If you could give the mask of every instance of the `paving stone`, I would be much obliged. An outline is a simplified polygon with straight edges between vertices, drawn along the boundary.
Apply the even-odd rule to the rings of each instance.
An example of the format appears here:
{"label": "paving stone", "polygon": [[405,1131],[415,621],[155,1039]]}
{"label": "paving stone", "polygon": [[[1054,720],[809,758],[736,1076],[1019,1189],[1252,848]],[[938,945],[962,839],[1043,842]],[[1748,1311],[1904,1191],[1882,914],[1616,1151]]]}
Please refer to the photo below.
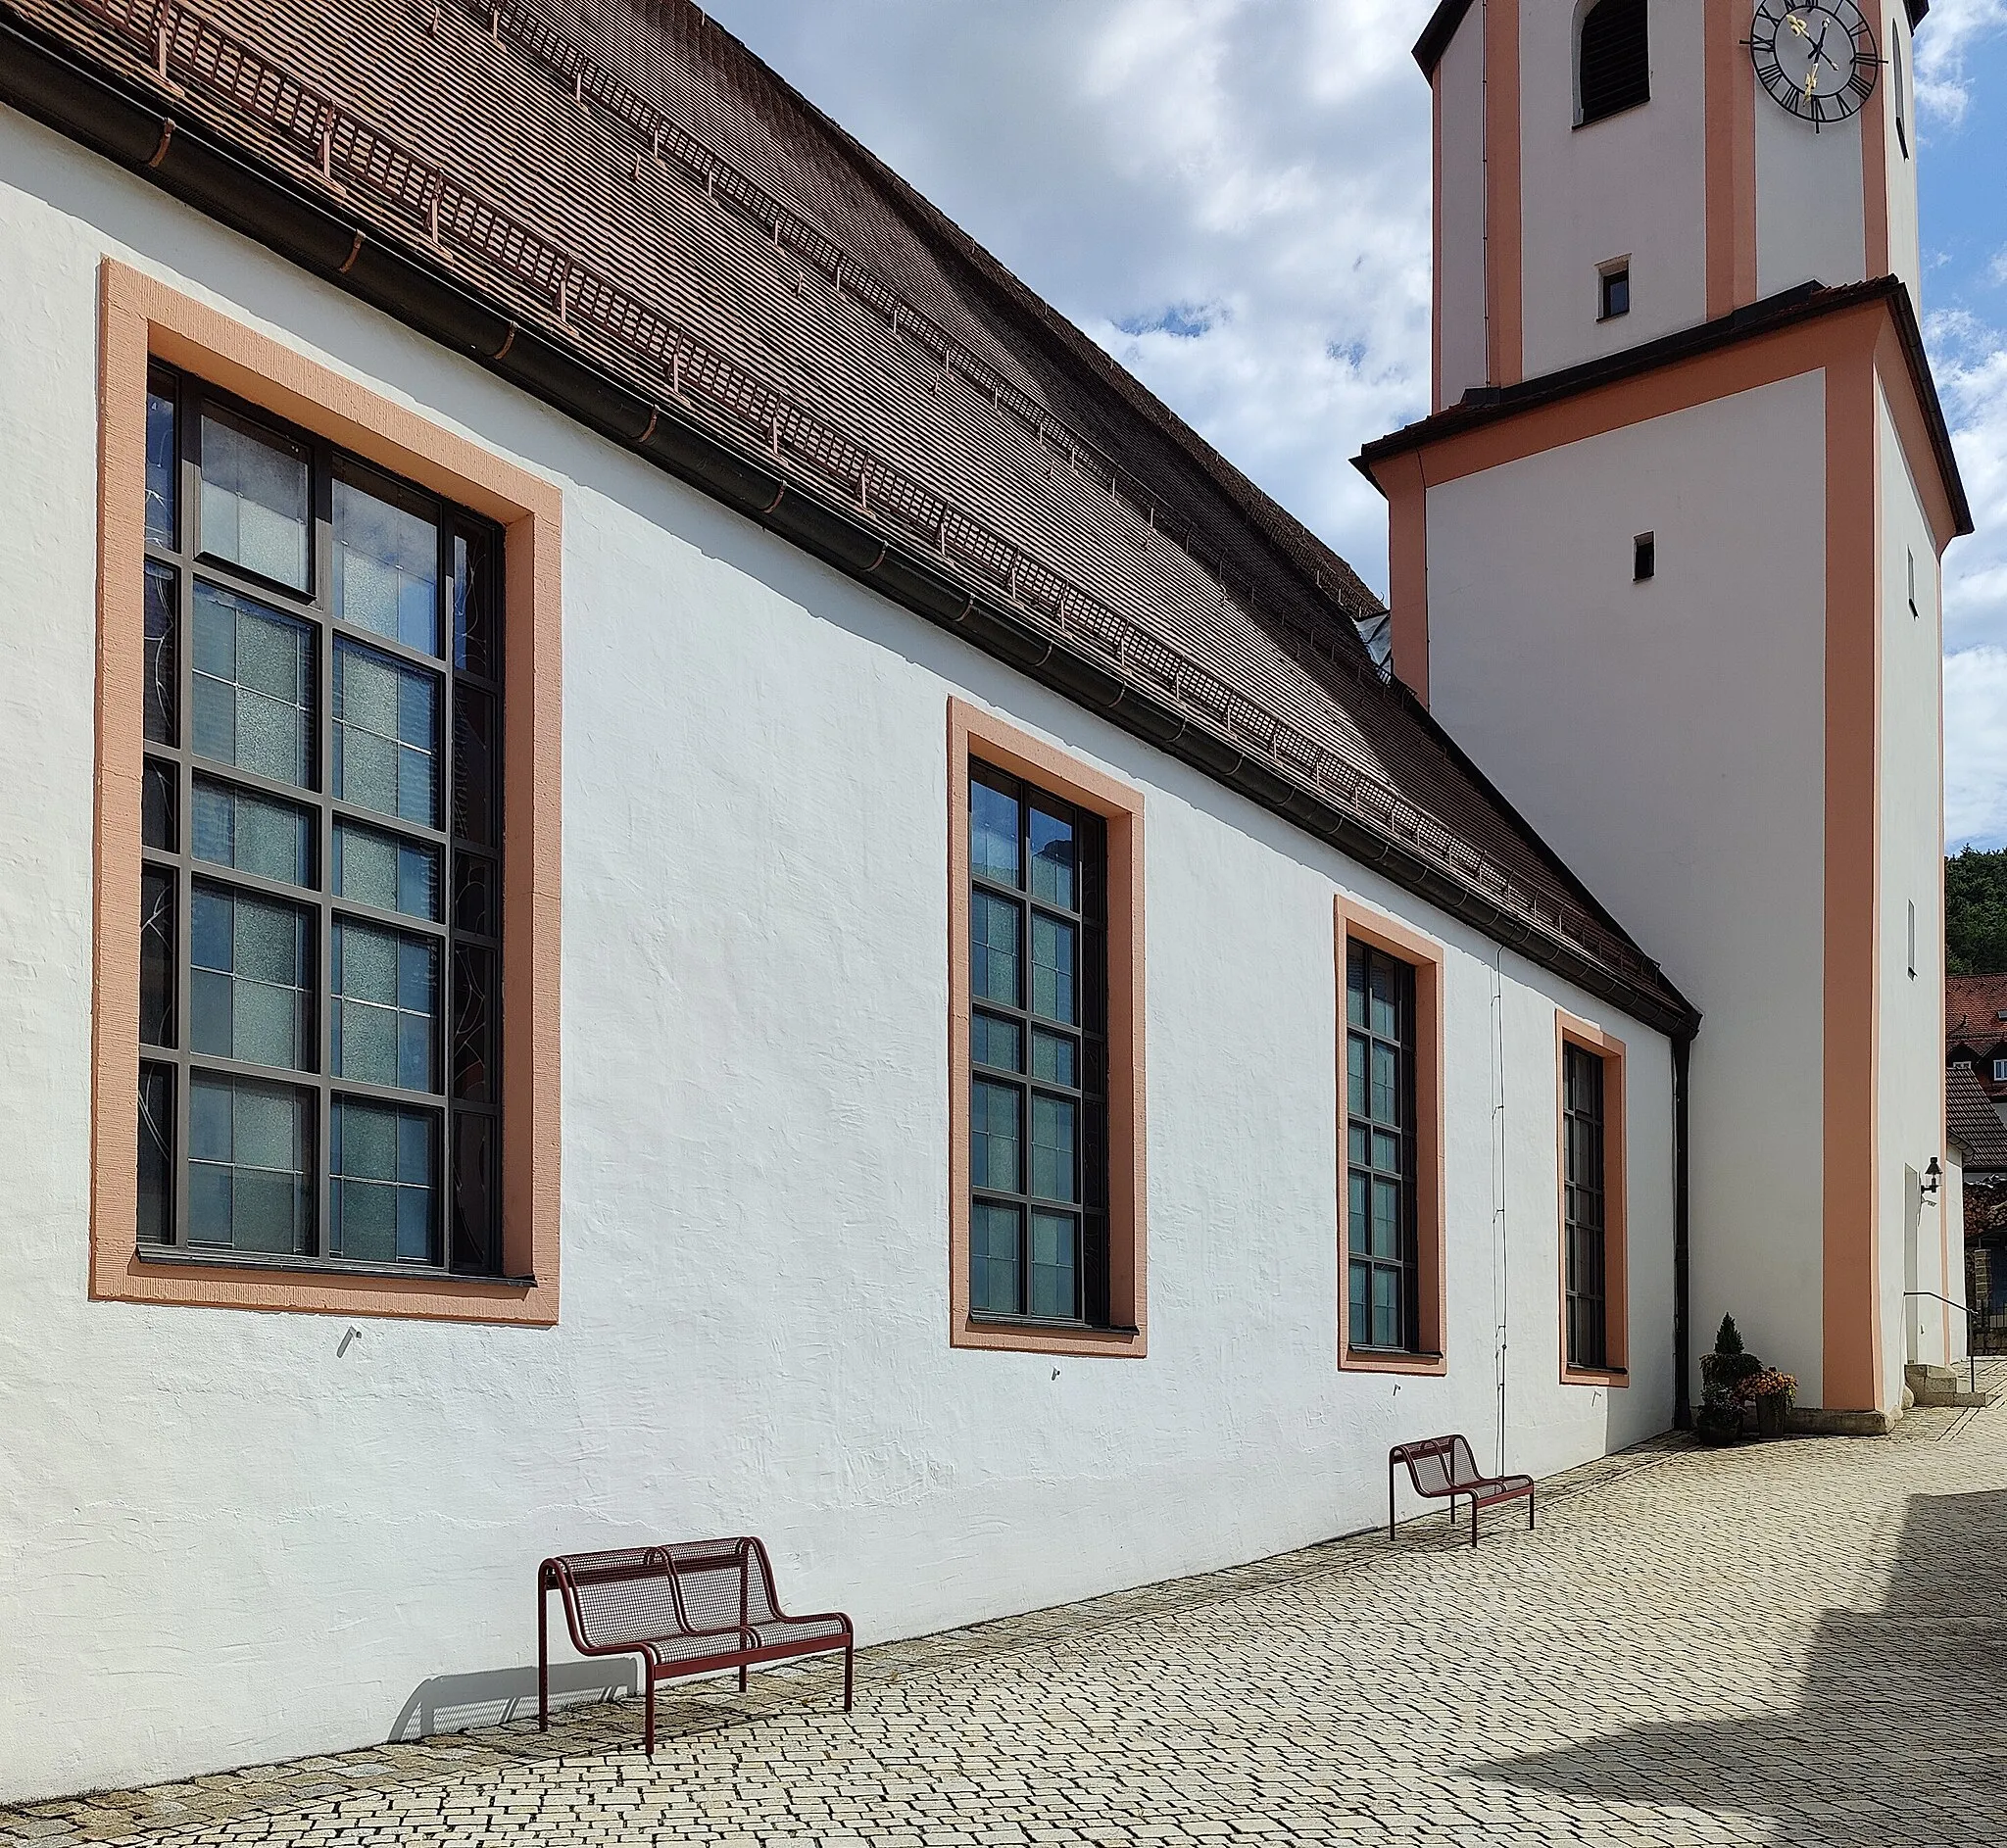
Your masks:
{"label": "paving stone", "polygon": [[2007,1435],[2006,1406],[1915,1412],[1887,1438],[1801,1437],[1712,1452],[1665,1439],[1543,1483],[1538,1532],[1503,1511],[1473,1552],[1441,1516],[1198,1578],[860,1653],[856,1713],[839,1711],[840,1667],[814,1664],[661,1696],[655,1761],[640,1755],[638,1702],[579,1704],[540,1734],[532,1718],[478,1731],[0,1812],[0,1844],[103,1841],[189,1848],[530,1848],[530,1844],[761,1848],[866,1840],[890,1848],[1172,1848],[1176,1844],[1595,1844],[1599,1847],[1925,1848],[1973,1840],[1977,1819],[2007,1813]]}

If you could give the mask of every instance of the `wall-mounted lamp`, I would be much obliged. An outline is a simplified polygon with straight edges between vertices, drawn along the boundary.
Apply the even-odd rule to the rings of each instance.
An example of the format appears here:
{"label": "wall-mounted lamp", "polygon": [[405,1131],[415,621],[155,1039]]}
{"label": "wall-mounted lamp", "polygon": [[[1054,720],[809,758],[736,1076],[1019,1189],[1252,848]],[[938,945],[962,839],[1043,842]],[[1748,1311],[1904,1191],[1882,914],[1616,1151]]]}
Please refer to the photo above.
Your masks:
{"label": "wall-mounted lamp", "polygon": [[1925,1202],[1935,1203],[1938,1197],[1942,1176],[1940,1164],[1937,1157],[1932,1156],[1920,1184],[1920,1199]]}

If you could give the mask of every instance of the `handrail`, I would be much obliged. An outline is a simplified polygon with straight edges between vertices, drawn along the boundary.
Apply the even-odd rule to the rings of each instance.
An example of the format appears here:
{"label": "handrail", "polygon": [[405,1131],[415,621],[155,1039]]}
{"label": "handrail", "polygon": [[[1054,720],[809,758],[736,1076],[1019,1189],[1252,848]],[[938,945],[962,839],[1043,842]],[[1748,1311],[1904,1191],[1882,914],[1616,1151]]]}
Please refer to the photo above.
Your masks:
{"label": "handrail", "polygon": [[1953,1301],[1936,1292],[1920,1290],[1907,1290],[1903,1292],[1904,1299],[1931,1299],[1957,1310],[1966,1316],[1968,1324],[1969,1391],[1977,1394],[1976,1374],[1976,1352],[1972,1343],[1972,1326],[1976,1313],[1971,1306]]}

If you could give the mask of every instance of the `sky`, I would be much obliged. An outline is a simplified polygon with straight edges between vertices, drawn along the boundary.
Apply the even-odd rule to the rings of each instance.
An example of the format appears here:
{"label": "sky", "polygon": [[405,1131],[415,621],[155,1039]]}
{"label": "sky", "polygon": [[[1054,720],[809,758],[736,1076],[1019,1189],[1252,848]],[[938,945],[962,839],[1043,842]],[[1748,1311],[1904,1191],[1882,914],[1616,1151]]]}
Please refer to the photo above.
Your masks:
{"label": "sky", "polygon": [[[709,11],[1096,339],[1385,594],[1385,505],[1349,464],[1363,443],[1428,411],[1430,266],[1429,91],[1409,52],[1436,0],[705,0]],[[1945,563],[1946,826],[1950,845],[2007,846],[2007,0],[1934,0],[1916,45],[1925,327],[1979,532],[1954,544]]]}

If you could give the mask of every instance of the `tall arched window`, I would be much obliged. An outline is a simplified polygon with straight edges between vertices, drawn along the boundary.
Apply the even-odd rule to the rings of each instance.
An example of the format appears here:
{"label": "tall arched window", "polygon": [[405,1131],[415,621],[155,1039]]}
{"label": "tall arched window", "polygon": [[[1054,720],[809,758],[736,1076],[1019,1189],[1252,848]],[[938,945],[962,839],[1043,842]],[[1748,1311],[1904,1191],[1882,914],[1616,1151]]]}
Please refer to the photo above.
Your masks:
{"label": "tall arched window", "polygon": [[1582,19],[1579,41],[1578,85],[1581,123],[1588,124],[1649,100],[1647,0],[1594,0]]}

